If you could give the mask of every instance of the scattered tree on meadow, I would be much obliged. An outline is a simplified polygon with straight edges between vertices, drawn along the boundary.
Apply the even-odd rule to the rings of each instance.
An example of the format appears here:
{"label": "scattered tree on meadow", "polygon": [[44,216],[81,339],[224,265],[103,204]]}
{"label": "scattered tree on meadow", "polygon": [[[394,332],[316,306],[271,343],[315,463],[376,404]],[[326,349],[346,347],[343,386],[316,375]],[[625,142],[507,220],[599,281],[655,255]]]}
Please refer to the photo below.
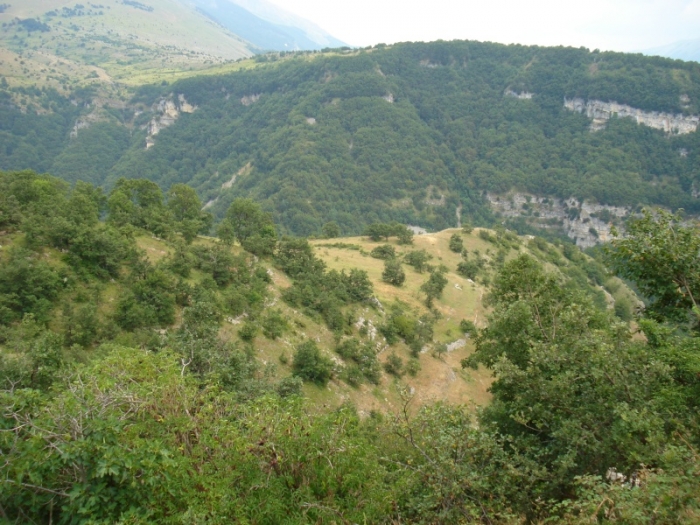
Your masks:
{"label": "scattered tree on meadow", "polygon": [[459,233],[455,233],[451,235],[449,242],[449,249],[456,253],[461,253],[463,249],[463,241],[462,237]]}
{"label": "scattered tree on meadow", "polygon": [[382,279],[383,281],[398,287],[404,283],[406,276],[401,264],[397,259],[387,259],[385,263],[384,269],[382,273]]}
{"label": "scattered tree on meadow", "polygon": [[444,267],[440,267],[431,272],[429,279],[421,285],[420,290],[426,294],[425,304],[430,308],[434,299],[440,298],[444,289],[447,284],[447,279],[445,276],[446,270]]}
{"label": "scattered tree on meadow", "polygon": [[423,250],[414,250],[409,252],[404,255],[404,262],[409,265],[413,267],[417,272],[421,273],[428,268],[428,261],[432,259],[432,255],[429,254],[426,250],[422,249]]}

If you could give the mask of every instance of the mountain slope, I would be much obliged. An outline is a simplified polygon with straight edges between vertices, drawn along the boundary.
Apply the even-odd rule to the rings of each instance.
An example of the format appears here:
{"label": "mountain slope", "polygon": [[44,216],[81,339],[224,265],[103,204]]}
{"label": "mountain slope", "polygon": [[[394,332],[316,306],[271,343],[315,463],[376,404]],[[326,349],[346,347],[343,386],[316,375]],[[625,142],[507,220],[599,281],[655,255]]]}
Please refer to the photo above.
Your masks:
{"label": "mountain slope", "polygon": [[[323,389],[308,383],[304,391],[326,409],[350,401],[361,411],[395,412],[401,406],[400,389],[413,388],[417,407],[439,400],[452,404],[488,404],[491,376],[483,368],[463,370],[459,362],[474,350],[470,335],[486,325],[489,311],[484,299],[497,272],[510,260],[526,253],[599,306],[630,318],[633,294],[598,263],[570,245],[556,246],[539,239],[524,239],[504,230],[450,230],[408,238],[377,241],[364,237],[315,240],[280,239],[273,254],[256,256],[214,238],[183,234],[188,227],[176,210],[199,211],[195,196],[188,204],[173,192],[166,196],[152,183],[141,179],[107,194],[84,183],[71,190],[57,178],[25,172],[0,173],[0,236],[3,246],[0,255],[0,371],[11,374],[27,364],[16,344],[24,338],[31,339],[33,327],[53,331],[52,345],[87,358],[102,344],[132,344],[151,349],[191,352],[192,373],[210,374],[225,385],[240,385],[247,374],[261,378],[257,371],[266,365],[265,380],[279,382],[298,372],[289,359],[302,344],[313,340],[332,367],[332,381]],[[400,265],[405,277],[400,285],[385,283],[384,272],[390,261]],[[348,275],[361,291],[353,294],[320,293],[329,285],[347,290]],[[438,276],[444,281],[427,302],[426,284]],[[100,221],[99,201],[108,200],[106,221]],[[248,366],[234,357],[245,347]],[[363,346],[362,359],[352,352],[352,345]],[[424,256],[421,265],[415,263],[415,254]],[[180,197],[192,191],[180,186]]]}
{"label": "mountain slope", "polygon": [[292,51],[346,46],[346,44],[325,33],[322,29],[305,20],[280,10],[273,5],[261,0],[191,0],[198,10],[260,49],[280,51]]}
{"label": "mountain slope", "polygon": [[248,2],[247,7],[265,13],[265,19],[234,3],[224,0],[105,0],[97,4],[83,4],[66,1],[31,0],[6,4],[0,15],[3,30],[0,34],[0,73],[11,86],[37,85],[63,89],[89,84],[99,85],[108,90],[114,83],[134,85],[169,79],[214,65],[249,57],[263,49],[289,50],[314,49],[342,44],[313,24],[283,12],[275,11],[271,5]]}
{"label": "mountain slope", "polygon": [[[56,85],[56,81],[71,84],[80,84],[85,75],[94,71],[105,82],[129,82],[133,74],[151,70],[164,71],[203,67],[209,63],[248,57],[254,53],[249,43],[182,3],[172,0],[144,0],[144,2],[107,0],[99,4],[76,4],[72,2],[49,2],[45,0],[31,0],[27,2],[13,4],[0,15],[0,21],[8,25],[0,41],[2,47],[18,55],[25,64],[24,69],[12,68],[12,62],[3,64],[2,73],[10,83],[47,85]],[[72,73],[65,70],[70,65],[81,72]]]}
{"label": "mountain slope", "polygon": [[[253,197],[272,213],[283,231],[300,235],[318,234],[324,222],[336,221],[344,234],[359,234],[369,222],[394,220],[438,231],[465,221],[486,225],[496,220],[489,203],[494,194],[507,203],[513,190],[547,198],[542,210],[524,205],[512,219],[514,226],[537,216],[544,226],[555,228],[581,215],[581,199],[624,208],[622,216],[641,204],[654,204],[698,213],[700,180],[700,65],[665,59],[567,48],[511,46],[473,42],[437,42],[324,53],[269,54],[256,57],[254,67],[223,75],[197,76],[169,85],[143,86],[129,104],[111,108],[89,93],[74,93],[72,101],[43,91],[32,110],[22,104],[34,92],[10,90],[1,109],[0,129],[7,147],[0,151],[0,167],[7,169],[35,168],[55,173],[72,182],[79,178],[110,187],[120,178],[147,177],[165,188],[179,181],[194,186],[210,210],[220,217],[235,196]],[[579,224],[585,235],[595,235],[585,216]],[[556,199],[560,214],[548,214],[549,199]],[[114,143],[116,148],[106,153],[100,143]]]}
{"label": "mountain slope", "polygon": [[269,67],[206,79],[189,79],[167,89],[182,94],[199,109],[158,134],[150,150],[137,143],[114,167],[105,181],[110,184],[119,177],[147,176],[165,186],[174,181],[193,183],[219,214],[236,194],[250,196],[264,203],[283,227],[297,234],[316,234],[324,222],[335,219],[347,233],[357,232],[374,220],[394,220],[436,229],[457,225],[460,216],[476,222],[491,220],[482,192],[505,193],[513,189],[565,199],[573,196],[621,207],[649,203],[700,210],[691,188],[698,179],[699,133],[669,133],[636,123],[632,118],[591,118],[565,106],[565,100],[616,101],[649,115],[665,112],[696,122],[700,108],[700,66],[638,56],[574,50],[457,42],[453,43],[407,44],[309,60],[297,57]]}

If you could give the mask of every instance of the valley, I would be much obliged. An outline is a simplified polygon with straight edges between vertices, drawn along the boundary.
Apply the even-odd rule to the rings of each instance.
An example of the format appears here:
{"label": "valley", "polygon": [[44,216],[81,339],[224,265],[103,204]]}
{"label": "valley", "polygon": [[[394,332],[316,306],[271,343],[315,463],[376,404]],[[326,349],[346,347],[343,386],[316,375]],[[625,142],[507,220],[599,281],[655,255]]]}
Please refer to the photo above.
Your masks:
{"label": "valley", "polygon": [[262,0],[100,0],[94,3],[7,0],[0,13],[0,524],[350,523],[610,524],[689,525],[700,521],[700,311],[696,299],[700,294],[700,63],[582,48],[512,45],[466,40],[397,43],[351,48],[319,27]]}
{"label": "valley", "polygon": [[[634,209],[640,205],[656,205],[696,214],[700,208],[696,195],[700,149],[697,131],[700,71],[697,65],[631,55],[466,42],[399,45],[321,53],[302,52],[265,55],[234,64],[238,71],[206,70],[171,84],[169,80],[141,87],[124,99],[84,88],[67,97],[53,91],[9,89],[3,115],[6,148],[0,152],[0,165],[6,169],[30,168],[53,173],[72,181],[79,178],[109,188],[121,177],[147,177],[165,189],[175,181],[190,184],[218,218],[236,196],[251,197],[262,203],[285,233],[316,236],[325,222],[336,221],[345,235],[359,234],[371,220],[398,221],[436,232],[463,222],[486,226],[494,224],[500,211],[492,206],[487,195],[506,195],[511,192],[564,201],[571,199],[597,206]],[[501,217],[511,229],[530,235],[537,222],[528,215]],[[624,89],[634,69],[640,90]],[[596,242],[585,227],[576,234],[589,245]],[[548,229],[566,236],[566,228],[549,224]],[[100,144],[105,141],[113,143],[108,156]]]}

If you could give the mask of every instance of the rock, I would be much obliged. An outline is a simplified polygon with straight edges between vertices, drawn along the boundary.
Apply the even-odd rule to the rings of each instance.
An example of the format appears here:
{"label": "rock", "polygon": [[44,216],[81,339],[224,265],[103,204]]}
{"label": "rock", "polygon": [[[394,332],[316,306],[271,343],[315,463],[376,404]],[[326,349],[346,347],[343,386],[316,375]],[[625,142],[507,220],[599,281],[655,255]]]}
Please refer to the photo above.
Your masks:
{"label": "rock", "polygon": [[466,346],[466,339],[459,339],[447,345],[447,352],[451,352],[457,349],[462,348]]}
{"label": "rock", "polygon": [[412,231],[414,235],[423,235],[428,233],[427,230],[419,226],[407,225],[407,228]]}
{"label": "rock", "polygon": [[166,98],[162,98],[154,105],[153,110],[156,115],[151,120],[147,126],[146,150],[155,144],[153,137],[158,134],[161,130],[172,125],[179,117],[181,113],[192,113],[198,108],[188,103],[183,94],[178,94],[176,98],[172,94]]}
{"label": "rock", "polygon": [[248,95],[245,96],[240,99],[242,105],[247,106],[249,106],[253,104],[258,101],[261,95],[259,92],[258,94],[254,94]]}
{"label": "rock", "polygon": [[695,132],[700,124],[700,116],[692,115],[673,114],[653,111],[649,112],[614,102],[605,102],[598,100],[592,100],[586,101],[582,98],[564,99],[564,107],[572,111],[584,114],[592,120],[590,130],[594,132],[605,128],[607,122],[611,117],[626,118],[634,118],[638,124],[642,124],[653,128],[662,130],[669,134],[686,134]]}
{"label": "rock", "polygon": [[[599,218],[606,217],[615,221],[631,214],[631,208],[596,204],[585,201],[580,202],[573,198],[564,201],[551,197],[547,198],[523,193],[514,193],[507,196],[501,196],[493,194],[486,194],[492,208],[505,217],[526,217],[528,221],[541,228],[561,227],[571,239],[575,239],[576,244],[582,248],[591,247],[602,242],[609,241],[612,237],[611,230],[612,224]],[[550,223],[553,219],[560,224],[554,226]],[[570,214],[571,209],[578,209],[575,215]],[[618,229],[622,231],[622,225],[617,225]]]}
{"label": "rock", "polygon": [[527,100],[532,99],[534,94],[533,93],[522,91],[524,92],[516,92],[510,89],[507,89],[504,94],[506,96],[512,97],[523,100]]}

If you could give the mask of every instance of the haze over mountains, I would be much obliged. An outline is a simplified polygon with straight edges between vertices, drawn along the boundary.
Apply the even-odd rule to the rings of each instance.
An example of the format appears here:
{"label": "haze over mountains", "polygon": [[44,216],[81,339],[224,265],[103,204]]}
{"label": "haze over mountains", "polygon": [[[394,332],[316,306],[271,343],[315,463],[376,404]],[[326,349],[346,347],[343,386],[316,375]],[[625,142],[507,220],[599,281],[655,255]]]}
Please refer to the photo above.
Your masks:
{"label": "haze over mountains", "polygon": [[688,61],[700,62],[700,39],[696,39],[692,40],[685,40],[672,43],[667,45],[649,49],[643,51],[644,54],[651,56],[661,56]]}
{"label": "haze over mountains", "polygon": [[313,23],[287,12],[264,0],[185,0],[193,3],[199,11],[204,13],[232,32],[240,36],[261,50],[284,51],[309,50],[341,47],[347,45],[324,31]]}
{"label": "haze over mountains", "polygon": [[230,0],[106,0],[97,3],[65,1],[30,0],[5,4],[0,11],[0,73],[11,85],[46,84],[59,88],[93,77],[109,83],[113,81],[130,84],[146,83],[169,73],[175,74],[205,68],[228,61],[243,59],[268,50],[285,51],[321,49],[327,47],[337,47],[345,45],[313,24],[283,11],[264,1],[250,0],[235,3]]}

